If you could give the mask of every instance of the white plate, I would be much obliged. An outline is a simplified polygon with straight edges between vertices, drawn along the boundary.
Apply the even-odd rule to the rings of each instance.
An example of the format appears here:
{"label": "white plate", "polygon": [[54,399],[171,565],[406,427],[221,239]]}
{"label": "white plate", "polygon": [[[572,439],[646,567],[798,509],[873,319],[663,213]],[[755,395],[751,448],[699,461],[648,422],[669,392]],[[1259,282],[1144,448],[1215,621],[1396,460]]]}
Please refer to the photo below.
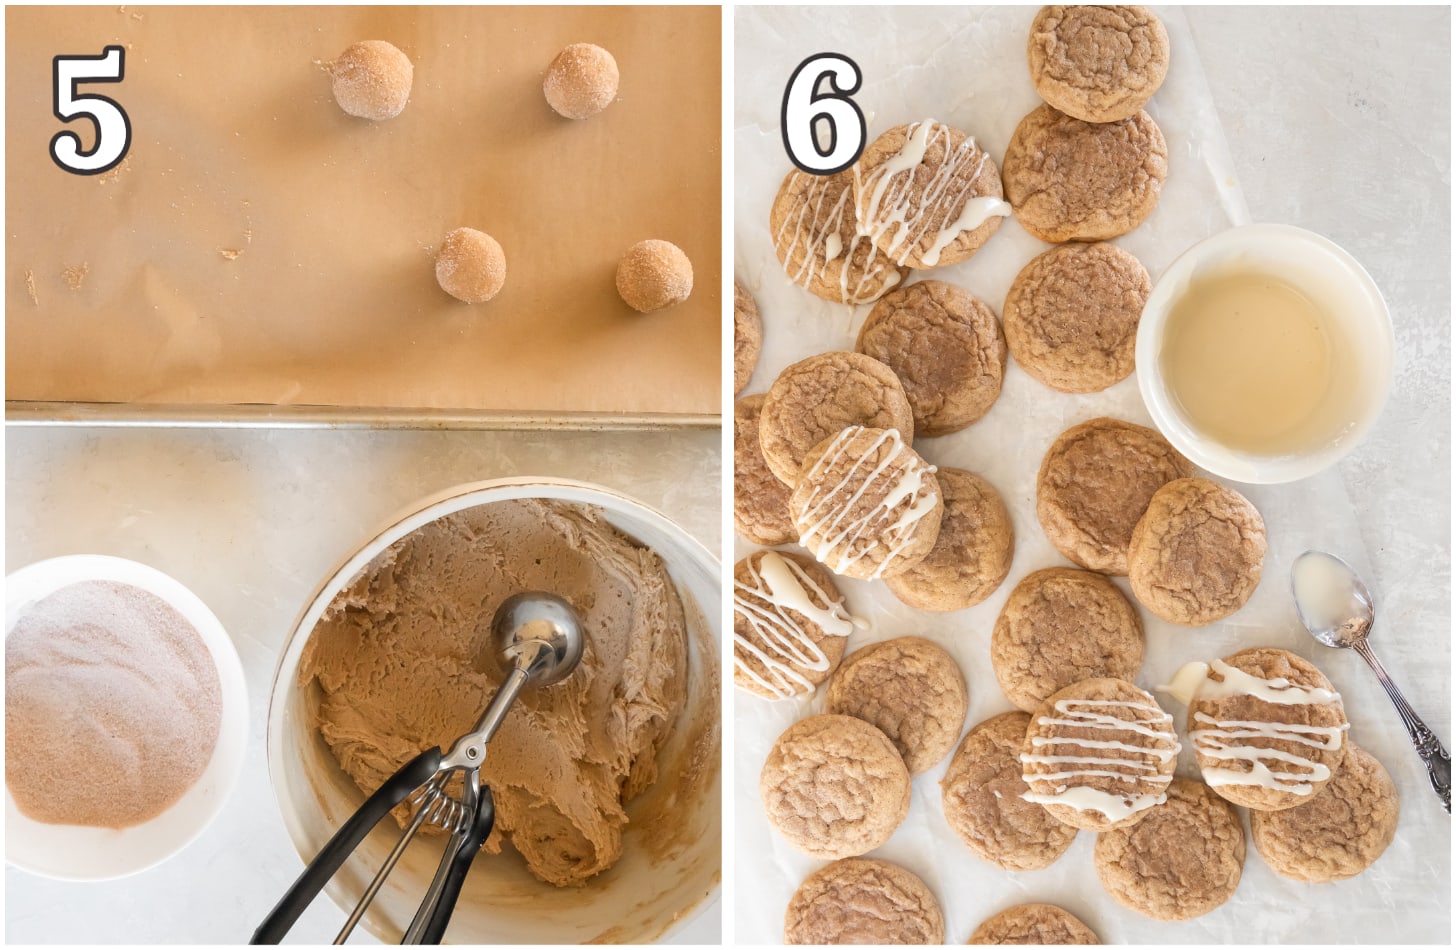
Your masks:
{"label": "white plate", "polygon": [[[143,824],[120,830],[37,822],[23,815],[6,789],[5,855],[7,863],[36,874],[62,880],[97,881],[122,877],[146,870],[172,857],[197,838],[222,809],[241,772],[248,731],[248,704],[241,662],[227,632],[209,608],[180,582],[149,566],[121,558],[98,555],[73,555],[36,562],[7,576],[5,596],[6,638],[30,604],[65,586],[91,579],[129,584],[157,595],[176,609],[196,628],[214,661],[220,681],[222,708],[219,736],[209,765],[195,784],[167,811]],[[105,781],[105,762],[83,759],[74,764],[75,781]]]}

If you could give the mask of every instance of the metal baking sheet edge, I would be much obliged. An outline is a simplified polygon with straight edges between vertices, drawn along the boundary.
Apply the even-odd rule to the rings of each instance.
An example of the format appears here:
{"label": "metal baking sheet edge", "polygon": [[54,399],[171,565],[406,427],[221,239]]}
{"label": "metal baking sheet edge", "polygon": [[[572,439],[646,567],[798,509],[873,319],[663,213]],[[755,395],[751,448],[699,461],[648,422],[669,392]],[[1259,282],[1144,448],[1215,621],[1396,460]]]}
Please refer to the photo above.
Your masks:
{"label": "metal baking sheet edge", "polygon": [[672,413],[496,412],[484,410],[333,407],[329,406],[287,406],[260,404],[218,405],[57,402],[22,400],[6,400],[6,425],[11,426],[79,425],[84,426],[215,428],[219,427],[254,428],[548,430],[608,431],[621,430],[714,429],[722,426],[721,416],[714,414]]}

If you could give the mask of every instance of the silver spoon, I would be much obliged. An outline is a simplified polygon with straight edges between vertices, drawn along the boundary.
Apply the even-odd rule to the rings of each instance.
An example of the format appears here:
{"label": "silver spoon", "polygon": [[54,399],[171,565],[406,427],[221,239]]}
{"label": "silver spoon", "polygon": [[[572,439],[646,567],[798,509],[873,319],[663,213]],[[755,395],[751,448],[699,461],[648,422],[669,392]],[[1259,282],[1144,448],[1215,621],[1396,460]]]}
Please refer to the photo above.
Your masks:
{"label": "silver spoon", "polygon": [[1354,649],[1372,669],[1396,708],[1418,753],[1426,764],[1431,783],[1446,809],[1450,814],[1451,762],[1449,754],[1438,738],[1414,711],[1393,682],[1369,645],[1368,638],[1374,619],[1373,601],[1367,587],[1344,560],[1324,552],[1306,551],[1295,560],[1291,570],[1291,583],[1297,612],[1303,625],[1316,640],[1329,647]]}

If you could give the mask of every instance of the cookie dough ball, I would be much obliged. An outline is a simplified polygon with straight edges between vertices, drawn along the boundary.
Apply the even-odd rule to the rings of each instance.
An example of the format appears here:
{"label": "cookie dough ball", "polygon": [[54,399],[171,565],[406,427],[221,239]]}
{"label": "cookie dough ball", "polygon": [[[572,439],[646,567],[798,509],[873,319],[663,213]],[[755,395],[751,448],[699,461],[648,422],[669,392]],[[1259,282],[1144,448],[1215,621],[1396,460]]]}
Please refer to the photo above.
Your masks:
{"label": "cookie dough ball", "polygon": [[827,569],[808,558],[787,552],[759,551],[739,561],[734,568],[734,683],[739,689],[774,700],[812,692],[838,667],[857,621],[846,610],[843,599]]}
{"label": "cookie dough ball", "polygon": [[398,48],[383,40],[369,40],[356,43],[347,48],[329,68],[335,100],[343,111],[352,116],[378,121],[394,118],[405,108],[412,88],[413,66],[408,57]]}
{"label": "cookie dough ball", "polygon": [[1365,750],[1349,742],[1343,762],[1331,782],[1306,803],[1277,812],[1250,811],[1252,839],[1259,853],[1276,873],[1295,880],[1318,883],[1347,879],[1364,871],[1374,863],[1394,839],[1399,815],[1399,799],[1395,784],[1383,766]]}
{"label": "cookie dough ball", "polygon": [[1119,122],[1096,124],[1075,119],[1044,104],[1025,117],[1015,130],[1004,159],[1003,177],[1006,197],[1018,222],[1032,235],[1048,243],[1107,240],[1131,232],[1155,210],[1168,169],[1168,149],[1160,129],[1145,111]]}
{"label": "cookie dough ball", "polygon": [[935,945],[944,943],[944,918],[936,897],[918,876],[899,866],[883,860],[852,858],[834,862],[809,876],[792,896],[785,915],[785,944],[794,945],[878,944],[883,945]]}
{"label": "cookie dough ball", "polygon": [[794,724],[776,740],[760,775],[760,795],[768,820],[792,847],[812,856],[830,860],[861,855],[885,844],[908,814],[911,788],[909,773],[895,746],[879,729],[857,718],[840,715],[816,715]]}
{"label": "cookie dough ball", "polygon": [[564,117],[577,120],[587,118],[604,110],[618,94],[619,73],[616,61],[607,50],[589,43],[575,43],[564,48],[548,66],[543,85],[545,96],[551,108]]}
{"label": "cookie dough ball", "polygon": [[941,612],[960,610],[984,601],[1001,585],[1010,569],[1014,547],[1013,523],[1000,495],[992,485],[977,474],[953,468],[937,468],[936,479],[942,491],[944,509],[937,541],[926,558],[907,570],[886,579],[886,585],[899,601],[916,609]]}
{"label": "cookie dough ball", "polygon": [[1125,907],[1156,920],[1173,921],[1195,918],[1213,910],[1231,898],[1240,880],[1246,851],[1242,820],[1232,806],[1199,782],[1175,779],[1167,792],[1167,802],[1152,810],[1144,820],[1131,827],[1112,830],[1099,835],[1094,851],[1094,867],[1107,893]]}
{"label": "cookie dough ball", "polygon": [[735,280],[734,289],[734,394],[741,393],[748,385],[762,349],[763,333],[762,321],[755,299]]}
{"label": "cookie dough ball", "polygon": [[463,226],[447,234],[436,257],[436,277],[440,287],[452,296],[466,303],[480,303],[490,300],[502,289],[506,276],[506,259],[500,244],[487,233]]}
{"label": "cookie dough ball", "polygon": [[1239,492],[1203,478],[1184,478],[1168,482],[1155,493],[1133,531],[1128,550],[1128,573],[1133,592],[1144,607],[1168,622],[1185,626],[1203,626],[1236,613],[1247,601],[1259,584],[1267,545],[1264,521],[1255,507]]}
{"label": "cookie dough ball", "polygon": [[1037,476],[1036,513],[1047,538],[1059,552],[1079,566],[1109,574],[1128,574],[1128,548],[1135,528],[1156,491],[1173,480],[1192,475],[1194,467],[1155,430],[1103,416],[1077,425],[1063,432],[1048,449]]}
{"label": "cookie dough ball", "polygon": [[926,280],[891,291],[874,305],[859,333],[855,349],[888,365],[901,381],[912,408],[916,435],[924,437],[943,435],[966,428],[987,414],[1001,392],[1007,349],[1001,326],[992,309],[964,289],[939,280]]}
{"label": "cookie dough ball", "polygon": [[1144,650],[1143,630],[1136,609],[1113,583],[1101,574],[1069,568],[1049,568],[1033,572],[1017,584],[1000,613],[993,630],[991,648],[992,668],[1004,694],[1019,708],[1032,712],[1051,694],[1081,680],[1102,677],[1133,681],[1141,668]]}
{"label": "cookie dough ball", "polygon": [[1024,267],[1011,286],[1002,312],[1006,343],[1017,363],[1039,382],[1062,393],[1087,393],[1103,390],[1133,373],[1138,322],[1152,287],[1149,275],[1136,257],[1110,243],[1064,245],[1043,253]]}
{"label": "cookie dough ball", "polygon": [[1097,945],[1101,942],[1088,926],[1069,912],[1057,906],[1039,903],[1018,905],[1007,909],[982,922],[967,942],[972,945]]}
{"label": "cookie dough ball", "polygon": [[1126,119],[1143,108],[1165,79],[1169,58],[1169,37],[1161,21],[1144,6],[1090,6],[1044,6],[1033,21],[1028,43],[1028,62],[1034,87],[1044,100],[1059,111],[1088,122],[1103,123]]}
{"label": "cookie dough ball", "polygon": [[1127,681],[1099,677],[1076,683],[1053,694],[1034,713],[1022,750],[1023,778],[1030,790],[1024,798],[1044,805],[1052,816],[1078,829],[1101,831],[1137,824],[1164,802],[1181,747],[1172,719],[1150,694]]}
{"label": "cookie dough ball", "polygon": [[1321,671],[1300,656],[1275,647],[1251,648],[1213,662],[1189,700],[1188,734],[1205,781],[1221,797],[1254,810],[1278,810],[1303,804],[1322,789],[1340,769],[1347,747],[1344,736],[1349,727],[1341,698]]}
{"label": "cookie dough ball", "polygon": [[1009,711],[974,726],[957,749],[941,781],[943,810],[947,823],[976,856],[1007,870],[1035,870],[1049,867],[1068,849],[1078,831],[1052,817],[1044,807],[1020,797],[1029,790],[1023,778],[1020,754],[1031,719],[1027,713]]}
{"label": "cookie dough ball", "polygon": [[638,243],[627,250],[619,260],[615,281],[619,296],[632,308],[643,313],[655,311],[680,303],[688,298],[693,288],[693,268],[686,254],[674,244],[661,240],[650,239]]}
{"label": "cookie dough ball", "polygon": [[860,648],[847,657],[828,683],[825,712],[854,716],[875,725],[895,744],[912,776],[923,772],[940,762],[954,746],[965,720],[968,703],[965,679],[954,659],[942,647],[920,637],[902,637]]}

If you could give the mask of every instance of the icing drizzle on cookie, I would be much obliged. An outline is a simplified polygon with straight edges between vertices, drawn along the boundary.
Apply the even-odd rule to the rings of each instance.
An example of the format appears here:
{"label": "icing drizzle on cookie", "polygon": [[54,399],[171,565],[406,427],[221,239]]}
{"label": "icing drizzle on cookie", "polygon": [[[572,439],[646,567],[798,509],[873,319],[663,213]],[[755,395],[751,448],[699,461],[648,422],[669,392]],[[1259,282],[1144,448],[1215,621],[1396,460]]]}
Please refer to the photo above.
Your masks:
{"label": "icing drizzle on cookie", "polygon": [[[1211,786],[1253,786],[1302,796],[1312,794],[1316,785],[1329,779],[1332,773],[1328,766],[1297,753],[1262,745],[1248,740],[1278,741],[1325,751],[1339,750],[1349,723],[1331,726],[1256,720],[1221,720],[1202,712],[1194,712],[1190,732],[1194,747],[1201,756],[1220,762],[1244,762],[1249,768],[1206,767],[1202,771],[1205,782]],[[1206,669],[1222,678],[1220,682],[1206,675],[1194,690],[1189,702],[1203,699],[1216,700],[1245,694],[1274,705],[1330,705],[1342,701],[1337,691],[1320,687],[1298,687],[1285,677],[1262,678],[1239,669],[1217,659]]]}
{"label": "icing drizzle on cookie", "polygon": [[[1030,737],[1031,748],[1074,746],[1083,752],[1053,755],[1022,752],[1023,781],[1052,783],[1056,789],[1051,793],[1022,792],[1021,799],[1045,805],[1062,805],[1100,813],[1114,823],[1166,801],[1166,789],[1172,777],[1163,773],[1163,766],[1178,755],[1181,747],[1172,725],[1172,717],[1155,704],[1118,700],[1089,700],[1070,698],[1056,701],[1051,714],[1038,717],[1035,725],[1088,729],[1101,733],[1138,735],[1152,742],[1131,742],[1110,738],[1078,738],[1059,735]],[[1088,778],[1110,777],[1129,787],[1128,791],[1109,791],[1087,784]],[[1050,772],[1025,766],[1059,766]]]}
{"label": "icing drizzle on cookie", "polygon": [[[880,253],[869,237],[858,232],[852,200],[853,189],[844,183],[834,201],[830,202],[831,181],[838,176],[808,176],[796,170],[791,173],[787,188],[804,190],[774,236],[775,249],[792,282],[807,287],[828,277],[831,265],[838,262],[838,283],[841,300],[850,304],[868,303],[878,298],[900,281],[900,274],[886,257]],[[802,247],[802,258],[795,267],[795,255]],[[863,263],[856,269],[856,257],[863,253]],[[850,238],[847,248],[843,236],[847,227]],[[851,283],[852,272],[858,270],[858,277]]]}
{"label": "icing drizzle on cookie", "polygon": [[[756,562],[748,561],[749,584],[734,580],[734,614],[746,620],[752,637],[734,632],[734,674],[741,673],[775,698],[784,698],[815,688],[805,671],[824,672],[829,668],[828,657],[803,626],[790,615],[795,612],[829,636],[848,637],[855,628],[867,625],[845,609],[844,602],[823,589],[801,565],[770,550]],[[745,657],[756,658],[765,675],[760,674]]]}
{"label": "icing drizzle on cookie", "polygon": [[[937,471],[907,447],[898,430],[885,429],[853,460],[837,483],[828,487],[818,483],[825,473],[848,458],[851,444],[867,427],[853,426],[841,431],[802,478],[815,486],[795,521],[801,544],[835,572],[841,574],[875,550],[884,550],[884,556],[869,578],[878,578],[914,541],[919,521],[935,509],[938,495],[926,490],[926,477]],[[878,495],[881,501],[864,507],[858,515],[853,513],[860,500]],[[892,449],[876,460],[887,443]]]}
{"label": "icing drizzle on cookie", "polygon": [[[974,230],[994,216],[1006,217],[1012,212],[1009,204],[997,197],[974,195],[975,183],[989,157],[969,135],[952,147],[954,129],[927,118],[908,127],[903,148],[862,177],[860,165],[853,166],[858,196],[869,192],[868,201],[860,197],[860,232],[866,234],[899,265],[906,265],[926,237],[933,234],[930,247],[919,256],[922,267],[936,267],[943,251],[963,234]],[[942,145],[944,156],[918,195],[914,191],[914,169],[921,164],[932,145]]]}

